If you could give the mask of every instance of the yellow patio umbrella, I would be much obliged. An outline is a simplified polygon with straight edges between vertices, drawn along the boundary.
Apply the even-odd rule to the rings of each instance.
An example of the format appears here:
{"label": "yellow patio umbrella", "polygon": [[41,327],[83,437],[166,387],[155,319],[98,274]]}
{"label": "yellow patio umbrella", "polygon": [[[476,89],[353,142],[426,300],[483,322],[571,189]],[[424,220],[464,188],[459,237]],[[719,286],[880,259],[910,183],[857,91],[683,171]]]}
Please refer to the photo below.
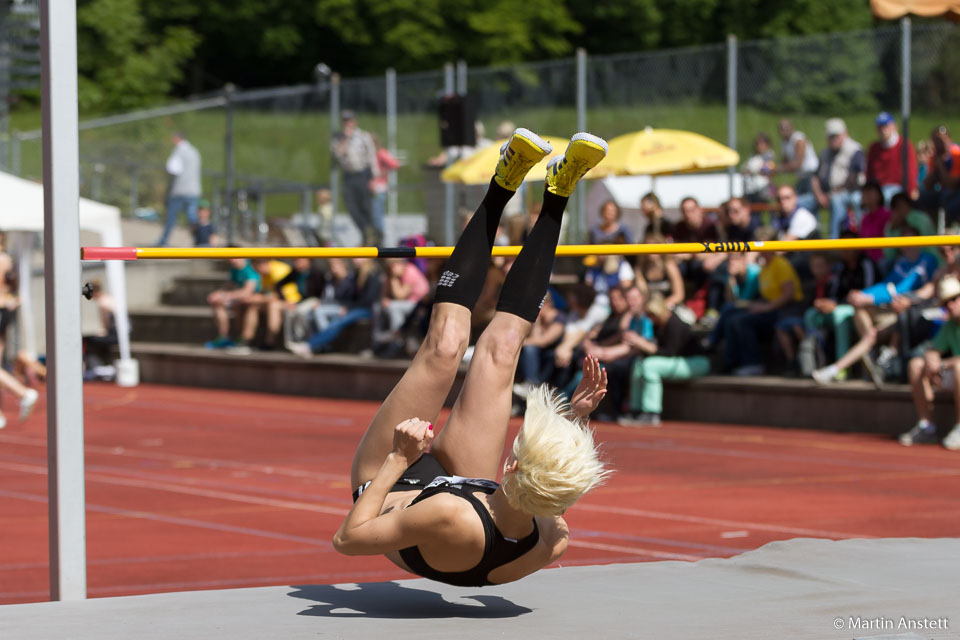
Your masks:
{"label": "yellow patio umbrella", "polygon": [[716,141],[696,133],[680,130],[647,128],[643,130],[619,136],[609,142],[609,152],[603,162],[591,172],[595,178],[611,175],[657,175],[725,168],[739,163],[739,153]]}
{"label": "yellow patio umbrella", "polygon": [[[491,178],[500,156],[500,148],[507,139],[501,139],[463,159],[459,160],[445,169],[441,174],[441,179],[446,182],[456,182],[468,185],[480,185],[487,184]],[[541,136],[554,147],[552,152],[530,170],[525,179],[526,182],[545,180],[547,163],[551,158],[563,154],[569,142],[568,138],[552,136]]]}

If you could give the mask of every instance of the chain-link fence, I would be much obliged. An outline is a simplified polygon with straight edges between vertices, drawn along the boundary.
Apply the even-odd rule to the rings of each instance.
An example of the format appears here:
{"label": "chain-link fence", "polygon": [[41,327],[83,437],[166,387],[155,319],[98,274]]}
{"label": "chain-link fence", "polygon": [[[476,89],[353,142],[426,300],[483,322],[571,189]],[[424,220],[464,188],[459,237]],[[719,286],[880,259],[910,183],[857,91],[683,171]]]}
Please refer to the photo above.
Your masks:
{"label": "chain-link fence", "polygon": [[[260,219],[314,210],[314,191],[327,186],[337,193],[337,176],[330,157],[331,134],[343,109],[355,111],[360,127],[375,134],[403,163],[391,181],[388,214],[426,213],[437,241],[449,240],[452,216],[458,206],[471,206],[474,193],[442,186],[435,160],[441,150],[437,105],[445,94],[466,93],[486,138],[494,138],[507,121],[550,135],[567,136],[585,122],[588,129],[609,139],[647,126],[691,130],[725,143],[732,141],[744,159],[752,153],[753,136],[762,131],[776,139],[776,123],[786,116],[820,149],[824,143],[823,121],[826,117],[843,116],[852,137],[865,145],[877,138],[873,120],[880,109],[902,114],[904,107],[902,80],[905,62],[910,65],[911,140],[923,139],[935,125],[954,125],[960,89],[960,29],[949,23],[929,23],[910,28],[890,27],[869,31],[702,46],[663,51],[587,57],[491,68],[452,69],[355,79],[321,78],[316,84],[251,91],[229,91],[171,107],[82,123],[80,144],[83,194],[115,204],[127,213],[148,208],[162,210],[165,184],[164,165],[171,133],[182,129],[203,154],[205,194],[246,233],[255,232]],[[40,134],[15,131],[6,164],[17,172],[35,178],[40,176]]]}

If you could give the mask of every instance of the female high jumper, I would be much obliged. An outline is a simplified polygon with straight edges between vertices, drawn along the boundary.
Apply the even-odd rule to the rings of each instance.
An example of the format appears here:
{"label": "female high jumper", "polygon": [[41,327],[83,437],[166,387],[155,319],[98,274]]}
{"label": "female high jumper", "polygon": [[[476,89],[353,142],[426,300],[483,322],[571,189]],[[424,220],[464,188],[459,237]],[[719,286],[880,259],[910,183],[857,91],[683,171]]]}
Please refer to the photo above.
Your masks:
{"label": "female high jumper", "polygon": [[464,384],[444,428],[434,437],[433,425],[454,381],[469,340],[471,310],[482,290],[502,210],[531,168],[552,150],[547,142],[526,129],[517,129],[503,147],[494,177],[480,207],[462,233],[440,279],[428,333],[413,362],[382,405],[359,444],[350,472],[355,504],[333,538],[334,548],[347,555],[384,555],[397,566],[416,575],[459,586],[481,586],[515,581],[556,561],[566,550],[569,532],[561,514],[607,475],[585,420],[606,392],[606,377],[595,358],[584,361],[584,376],[569,405],[554,391],[544,385],[529,394],[524,422],[503,467],[502,483],[493,482],[500,467],[510,417],[512,388],[522,343],[530,331],[546,293],[566,203],[579,179],[606,156],[606,141],[586,133],[575,134],[563,155],[549,163],[542,212],[502,286],[496,313],[478,340]]}

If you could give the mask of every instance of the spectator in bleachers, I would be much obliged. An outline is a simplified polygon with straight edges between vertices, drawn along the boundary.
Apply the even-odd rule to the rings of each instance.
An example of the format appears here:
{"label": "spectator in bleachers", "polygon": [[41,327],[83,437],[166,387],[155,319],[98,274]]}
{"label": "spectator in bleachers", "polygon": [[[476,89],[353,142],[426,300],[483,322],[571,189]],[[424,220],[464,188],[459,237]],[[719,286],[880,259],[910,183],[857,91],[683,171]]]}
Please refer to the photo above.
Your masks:
{"label": "spectator in bleachers", "polygon": [[777,169],[777,173],[796,173],[796,181],[794,187],[796,193],[806,194],[811,192],[811,180],[818,167],[818,159],[813,145],[804,133],[796,130],[790,120],[784,118],[779,121],[778,128],[782,146],[782,160],[780,165]]}
{"label": "spectator in bleachers", "polygon": [[310,321],[314,311],[321,303],[327,284],[327,273],[307,258],[297,258],[292,263],[290,272],[274,286],[277,292],[289,291],[292,283],[299,294],[299,302],[288,301],[284,295],[278,296],[274,302],[280,310],[283,316],[284,343],[286,347],[293,342],[303,341],[309,333]]}
{"label": "spectator in bleachers", "polygon": [[[666,303],[671,310],[680,308],[681,317],[691,325],[696,319],[692,311],[683,306],[686,297],[684,280],[674,256],[670,254],[643,254],[638,257],[636,269],[636,282],[644,296],[648,299],[657,292],[664,297]],[[646,243],[653,244],[664,243],[665,239],[657,234],[646,237]]]}
{"label": "spectator in bleachers", "polygon": [[907,194],[915,200],[919,195],[917,177],[917,157],[912,143],[902,138],[898,132],[895,118],[889,112],[881,112],[874,121],[880,138],[869,146],[867,157],[866,180],[880,183],[885,201],[890,201],[893,195],[903,191],[903,164],[902,160],[903,146],[907,147]]}
{"label": "spectator in bleachers", "polygon": [[[720,213],[719,236],[721,241],[736,242],[751,242],[755,240],[755,232],[759,225],[758,220],[752,215],[749,203],[746,198],[735,197],[722,204]],[[699,322],[705,327],[711,329],[715,326],[725,302],[728,276],[727,267],[729,259],[727,254],[718,254],[719,266],[710,274],[706,299],[706,310]],[[755,262],[755,254],[747,254],[747,261]]]}
{"label": "spectator in bleachers", "polygon": [[400,337],[398,333],[420,301],[430,292],[430,285],[422,271],[412,262],[402,258],[386,259],[383,281],[380,311],[374,322],[374,343],[385,343],[398,341]]}
{"label": "spectator in bleachers", "polygon": [[[727,257],[724,253],[699,252],[690,254],[676,254],[675,259],[688,289],[692,294],[686,297],[685,307],[693,313],[693,318],[685,321],[693,323],[708,310],[707,299],[710,278]],[[691,197],[686,197],[681,202],[682,220],[673,228],[673,241],[677,243],[695,243],[716,242],[719,238],[718,226],[711,215],[707,215],[700,206],[697,200]]]}
{"label": "spectator in bleachers", "polygon": [[912,358],[908,365],[908,375],[912,390],[913,400],[919,420],[911,430],[900,435],[899,442],[906,446],[916,444],[933,443],[937,442],[937,430],[933,420],[934,393],[936,389],[945,389],[953,391],[957,414],[955,425],[941,443],[949,450],[960,450],[960,280],[951,275],[939,281],[937,295],[940,304],[946,308],[947,320],[924,350],[923,355]]}
{"label": "spectator in bleachers", "polygon": [[[629,358],[622,360],[627,354],[620,353],[616,349],[608,354],[606,348],[614,348],[622,343],[624,333],[632,317],[626,299],[624,288],[616,287],[608,291],[610,312],[603,322],[588,332],[582,343],[582,354],[596,356],[607,371],[608,379],[608,392],[596,414],[596,419],[604,421],[614,421],[619,413],[623,399],[623,384],[629,364]],[[572,389],[579,383],[579,377],[582,373],[578,372],[567,386]],[[611,376],[621,387],[611,383]]]}
{"label": "spectator in bleachers", "polygon": [[776,239],[784,241],[815,238],[819,237],[819,222],[812,212],[799,204],[796,190],[788,185],[780,185],[777,190],[777,199],[779,206],[779,215],[772,220],[772,226],[777,232]]}
{"label": "spectator in bleachers", "polygon": [[[937,259],[915,247],[902,247],[901,257],[897,259],[891,271],[883,281],[863,290],[853,290],[847,297],[847,302],[856,309],[854,322],[861,339],[835,363],[814,372],[813,377],[816,382],[824,384],[835,380],[841,371],[861,360],[876,385],[880,387],[883,382],[883,373],[869,354],[880,338],[889,338],[891,334],[889,330],[897,324],[897,310],[890,305],[896,297],[911,294],[931,280],[937,270]],[[917,235],[916,230],[908,227],[903,230],[903,235]]]}
{"label": "spectator in bleachers", "polygon": [[731,321],[738,316],[747,312],[747,307],[759,296],[759,274],[762,268],[745,253],[730,253],[722,270],[725,278],[720,282],[722,302],[719,307],[719,313],[710,334],[703,341],[705,348],[711,352],[727,337]]}
{"label": "spectator in bleachers", "polygon": [[385,229],[385,214],[386,204],[389,187],[389,174],[397,170],[400,164],[396,157],[384,146],[376,134],[370,134],[376,150],[375,157],[378,168],[377,174],[370,179],[369,186],[372,198],[372,217],[373,225],[380,237],[384,237]]}
{"label": "spectator in bleachers", "polygon": [[[327,269],[322,285],[323,289],[317,300],[309,306],[313,332],[325,330],[333,320],[343,315],[353,295],[353,284],[346,260],[339,258],[333,258],[327,261]],[[300,342],[305,341],[305,335],[301,339],[293,341]]]}
{"label": "spectator in bleachers", "polygon": [[193,231],[194,245],[198,247],[213,247],[220,245],[220,239],[212,222],[210,205],[209,201],[205,199],[198,200],[197,217],[197,221]]}
{"label": "spectator in bleachers", "polygon": [[217,338],[204,344],[207,349],[216,349],[237,348],[237,344],[230,336],[230,313],[235,310],[244,318],[241,341],[243,350],[250,349],[247,345],[254,337],[256,326],[249,327],[246,321],[246,309],[248,302],[261,292],[261,277],[247,259],[229,259],[231,267],[227,286],[210,293],[207,299],[212,308],[217,332]]}
{"label": "spectator in bleachers", "polygon": [[[687,243],[716,242],[719,238],[716,222],[712,217],[705,214],[699,203],[695,198],[688,196],[683,199],[680,204],[682,219],[673,227],[672,236],[673,241],[677,243]],[[700,256],[709,254],[693,254],[693,259]]]}
{"label": "spectator in bleachers", "polygon": [[342,130],[334,135],[331,147],[333,157],[342,170],[343,182],[343,197],[350,215],[366,245],[372,246],[378,244],[381,238],[374,225],[369,182],[379,176],[379,166],[376,155],[376,148],[370,133],[358,128],[356,117],[352,111],[346,110],[342,112]]}
{"label": "spectator in bleachers", "polygon": [[931,138],[933,149],[929,162],[920,197],[920,206],[934,214],[939,207],[944,209],[948,224],[960,218],[960,145],[952,141],[946,126],[939,126],[932,131]]}
{"label": "spectator in bleachers", "polygon": [[[728,325],[724,354],[724,367],[739,376],[762,375],[765,371],[760,352],[759,339],[764,336],[772,337],[777,322],[786,316],[802,313],[801,303],[803,296],[802,286],[796,271],[788,259],[782,255],[766,252],[759,255],[760,272],[757,277],[761,300],[750,303],[745,312],[732,318]],[[769,228],[760,228],[757,233],[757,241],[765,241],[772,238],[774,231]]]}
{"label": "spectator in bleachers", "polygon": [[328,326],[310,336],[306,342],[294,343],[289,346],[290,350],[303,357],[309,357],[314,354],[328,352],[333,342],[348,327],[358,322],[372,318],[374,306],[379,302],[381,291],[381,282],[377,262],[370,258],[353,258],[354,272],[345,279],[345,288],[349,293],[344,305],[340,310],[340,315],[333,319]]}
{"label": "spectator in bleachers", "polygon": [[750,204],[745,198],[733,197],[723,204],[721,208],[721,223],[718,228],[720,241],[752,242],[759,224],[752,214]]}
{"label": "spectator in bleachers", "polygon": [[[918,289],[906,295],[899,295],[894,298],[890,305],[893,310],[900,314],[901,326],[902,353],[909,354],[911,347],[931,337],[939,326],[938,322],[942,320],[941,307],[936,298],[937,287],[942,279],[949,277],[960,277],[960,247],[953,245],[943,245],[938,249],[937,256],[941,263],[931,280]],[[923,251],[929,253],[929,247]],[[878,364],[882,363],[878,357]]]}
{"label": "spectator in bleachers", "polygon": [[596,300],[596,290],[591,286],[585,283],[580,283],[571,288],[567,299],[569,310],[562,340],[554,352],[554,362],[557,372],[555,376],[555,386],[562,388],[572,375],[571,366],[574,362],[575,353],[589,333],[606,319],[610,312],[609,304],[598,304]]}
{"label": "spectator in bleachers", "polygon": [[[859,238],[881,238],[885,236],[885,231],[891,216],[890,210],[885,207],[884,195],[880,184],[875,181],[869,181],[861,188],[861,203],[864,213],[859,226]],[[876,248],[865,251],[868,256],[877,263],[882,262],[884,254],[883,249]]]}
{"label": "spectator in bleachers", "polygon": [[171,138],[174,147],[166,162],[165,168],[168,178],[165,225],[162,233],[156,244],[159,248],[165,246],[181,212],[185,213],[191,230],[196,225],[198,201],[202,193],[202,165],[200,153],[186,138],[182,132],[175,132]]}
{"label": "spectator in bleachers", "polygon": [[266,320],[266,329],[262,346],[266,350],[276,348],[283,324],[284,311],[291,305],[295,305],[301,301],[301,295],[295,279],[287,280],[292,271],[291,266],[283,261],[271,259],[260,258],[250,261],[260,277],[261,291],[248,298],[244,322],[245,331],[249,331],[247,347],[255,335],[259,320],[259,312],[264,312]]}
{"label": "spectator in bleachers", "polygon": [[[891,198],[890,207],[891,215],[884,231],[884,237],[899,237],[907,226],[918,230],[919,234],[925,236],[937,235],[934,224],[930,216],[923,212],[915,209],[910,199],[904,193],[897,193]],[[883,249],[883,261],[891,266],[898,255],[897,249],[893,248]],[[939,253],[936,247],[924,248],[924,252],[930,253],[939,259]]]}
{"label": "spectator in bleachers", "polygon": [[865,179],[866,161],[861,145],[849,137],[844,120],[837,118],[831,118],[826,121],[825,128],[828,145],[820,154],[818,169],[811,181],[812,192],[817,204],[830,212],[829,238],[838,238],[841,231],[845,228],[854,227],[859,216],[860,204],[860,188]]}
{"label": "spectator in bleachers", "polygon": [[742,166],[744,196],[750,202],[770,202],[772,195],[770,177],[775,168],[775,156],[769,136],[761,132],[756,135],[753,146],[754,154]]}
{"label": "spectator in bleachers", "polygon": [[532,388],[550,380],[554,370],[554,350],[563,338],[566,319],[566,315],[557,309],[553,302],[552,296],[548,293],[544,300],[537,318],[533,325],[530,335],[524,340],[519,360],[518,373],[519,381],[514,387],[514,393],[521,398],[526,398]]}
{"label": "spectator in bleachers", "polygon": [[630,371],[636,359],[654,353],[656,349],[653,324],[646,312],[646,301],[638,286],[632,285],[623,292],[626,311],[619,316],[615,333],[602,342],[599,338],[587,341],[585,347],[586,354],[596,357],[607,373],[608,393],[599,407],[604,408],[609,418],[618,419],[622,416],[629,383]]}
{"label": "spectator in bleachers", "polygon": [[589,244],[632,244],[632,235],[621,219],[621,209],[614,200],[608,200],[602,206],[600,210],[601,221],[590,229],[588,236]]}
{"label": "spectator in bleachers", "polygon": [[[842,250],[840,254],[840,264],[824,296],[821,291],[815,291],[812,306],[806,310],[804,317],[805,336],[799,350],[811,355],[818,349],[825,350],[828,336],[833,333],[834,359],[839,361],[850,348],[855,310],[853,306],[845,302],[852,291],[861,291],[874,285],[878,278],[878,271],[875,263],[864,252],[856,250]],[[844,368],[835,375],[835,380],[845,380],[849,372]],[[841,233],[841,238],[857,237],[855,233],[849,230]],[[813,375],[807,369],[806,363],[800,363],[803,375]]]}
{"label": "spectator in bleachers", "polygon": [[[923,139],[917,142],[917,165],[918,187],[922,195],[925,190],[923,186],[929,171],[931,161],[934,154],[934,147],[930,139]],[[919,195],[915,200],[919,199]]]}
{"label": "spectator in bleachers", "polygon": [[601,256],[590,256],[585,260],[589,265],[584,275],[584,282],[592,286],[597,294],[595,304],[609,306],[609,293],[614,289],[632,283],[636,277],[634,271],[624,257],[619,255],[603,255]]}
{"label": "spectator in bleachers", "polygon": [[698,340],[689,325],[676,316],[667,306],[661,296],[653,295],[645,307],[654,327],[656,351],[634,362],[631,372],[629,400],[630,404],[630,417],[618,422],[625,426],[658,426],[661,420],[663,392],[662,379],[689,379],[706,375],[709,371],[710,365],[708,358],[703,353]]}
{"label": "spectator in bleachers", "polygon": [[837,280],[829,256],[823,253],[812,253],[807,254],[812,281],[809,293],[809,302],[804,299],[804,306],[807,307],[802,316],[798,315],[788,315],[779,319],[776,326],[776,336],[784,356],[786,367],[785,373],[791,376],[799,374],[810,376],[816,367],[810,365],[806,358],[804,362],[798,364],[797,357],[798,345],[803,345],[806,337],[815,334],[818,326],[814,318],[818,313],[815,305],[820,301],[830,299],[830,295],[836,288]]}
{"label": "spectator in bleachers", "polygon": [[657,235],[666,238],[672,237],[673,225],[665,219],[664,212],[659,199],[655,193],[651,192],[644,195],[641,199],[640,203],[642,212],[646,220],[646,225],[644,229],[644,242],[650,242],[646,238],[652,235]]}
{"label": "spectator in bleachers", "polygon": [[[944,245],[938,248],[938,256],[940,265],[930,281],[907,296],[896,296],[891,304],[895,308],[900,311],[917,306],[924,306],[924,302],[935,302],[936,287],[940,280],[951,275],[960,278],[960,247],[953,245]],[[923,253],[929,253],[925,247]]]}

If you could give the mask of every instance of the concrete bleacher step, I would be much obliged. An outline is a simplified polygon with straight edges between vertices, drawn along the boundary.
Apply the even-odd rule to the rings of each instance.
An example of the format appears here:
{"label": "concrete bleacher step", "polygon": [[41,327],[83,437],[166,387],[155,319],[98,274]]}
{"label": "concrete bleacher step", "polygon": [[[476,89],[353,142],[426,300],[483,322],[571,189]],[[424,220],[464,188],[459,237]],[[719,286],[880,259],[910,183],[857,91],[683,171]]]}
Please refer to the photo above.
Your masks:
{"label": "concrete bleacher step", "polygon": [[[212,350],[194,345],[144,342],[133,342],[132,348],[133,357],[139,361],[141,382],[322,397],[369,400],[385,398],[409,366],[409,360],[395,360],[364,358],[346,354],[330,354],[304,359],[284,351],[256,352],[241,356],[225,350]],[[451,402],[459,391],[466,369],[462,367],[450,395]]]}
{"label": "concrete bleacher step", "polygon": [[[852,381],[821,387],[808,380],[771,377],[737,378],[725,376],[709,376],[691,381],[664,381],[664,420],[863,432],[894,435],[909,429],[915,420],[909,386],[889,384],[879,391],[867,382]],[[207,349],[195,344],[134,342],[132,355],[140,361],[141,380],[145,382],[311,396],[382,401],[410,364],[409,359],[383,360],[347,354],[332,354],[303,359],[283,351],[255,352],[245,356]],[[939,392],[934,416],[938,424],[950,425],[955,422],[951,394]],[[463,365],[450,399],[460,387],[466,369]]]}
{"label": "concrete bleacher step", "polygon": [[207,296],[212,292],[223,287],[227,279],[225,275],[211,274],[209,275],[190,275],[177,277],[169,288],[162,292],[160,300],[161,304],[173,306],[201,306],[207,304]]}
{"label": "concrete bleacher step", "polygon": [[201,344],[216,337],[212,313],[208,306],[185,306],[157,305],[150,307],[130,310],[131,330],[131,340],[136,341],[144,341],[156,343],[188,343]]}
{"label": "concrete bleacher step", "polygon": [[[217,337],[211,308],[206,305],[158,305],[130,310],[131,328],[131,340],[139,342],[190,344],[200,346],[205,342]],[[357,353],[371,346],[372,325],[369,321],[362,320],[346,328],[332,344],[332,348],[337,351],[352,353]],[[241,334],[240,318],[235,314],[231,321],[231,334],[235,339]],[[265,320],[261,314],[258,330],[253,344],[261,344],[264,338]]]}

